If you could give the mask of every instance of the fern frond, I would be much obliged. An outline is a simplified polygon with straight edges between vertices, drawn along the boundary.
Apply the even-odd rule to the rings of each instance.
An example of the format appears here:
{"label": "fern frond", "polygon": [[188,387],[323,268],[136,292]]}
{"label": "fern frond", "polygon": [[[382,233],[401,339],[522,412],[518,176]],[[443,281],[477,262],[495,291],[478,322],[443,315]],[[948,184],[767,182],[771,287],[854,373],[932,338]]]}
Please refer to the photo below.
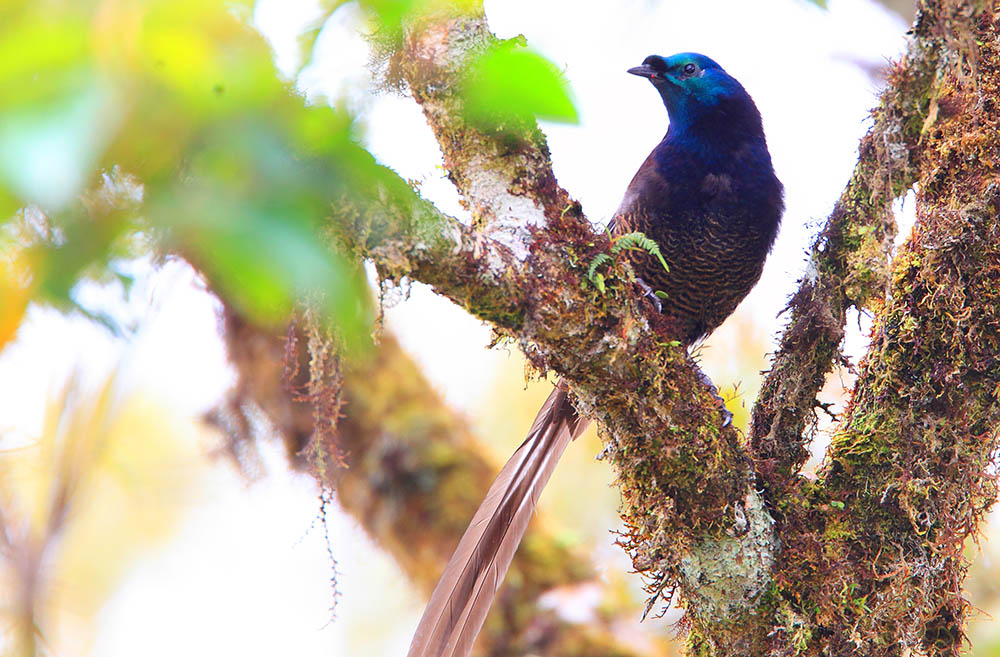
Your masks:
{"label": "fern frond", "polygon": [[598,267],[612,260],[611,255],[604,253],[600,253],[593,258],[589,264],[587,272],[587,276],[589,280],[594,281],[595,272]]}
{"label": "fern frond", "polygon": [[642,232],[636,231],[617,236],[613,241],[611,249],[611,254],[616,254],[623,250],[642,250],[656,257],[665,270],[669,272],[669,268],[663,257],[658,244]]}

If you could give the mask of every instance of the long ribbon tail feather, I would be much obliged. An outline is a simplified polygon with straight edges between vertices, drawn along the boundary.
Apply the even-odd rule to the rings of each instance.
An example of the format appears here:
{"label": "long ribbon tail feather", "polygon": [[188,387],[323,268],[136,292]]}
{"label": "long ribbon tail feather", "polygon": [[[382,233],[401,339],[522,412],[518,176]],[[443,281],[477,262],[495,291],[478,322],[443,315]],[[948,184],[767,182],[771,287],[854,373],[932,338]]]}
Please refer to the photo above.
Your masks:
{"label": "long ribbon tail feather", "polygon": [[501,470],[460,541],[433,593],[417,628],[407,657],[467,657],[484,622],[496,593],[503,581],[533,513],[540,495],[568,443],[580,435],[589,423],[579,417],[569,402],[566,383],[560,381],[539,411],[527,437]]}

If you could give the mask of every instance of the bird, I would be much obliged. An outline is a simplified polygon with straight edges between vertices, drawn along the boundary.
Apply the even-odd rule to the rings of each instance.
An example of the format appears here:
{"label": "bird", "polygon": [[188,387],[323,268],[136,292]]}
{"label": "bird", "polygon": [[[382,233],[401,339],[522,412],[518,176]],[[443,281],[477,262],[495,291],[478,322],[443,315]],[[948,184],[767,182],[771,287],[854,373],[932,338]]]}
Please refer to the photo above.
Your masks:
{"label": "bird", "polygon": [[[651,55],[626,72],[649,79],[666,107],[669,123],[667,132],[635,173],[608,227],[613,238],[640,231],[657,243],[667,268],[645,251],[627,250],[638,285],[653,299],[678,341],[690,348],[726,320],[759,279],[766,259],[776,238],[784,210],[784,190],[774,171],[758,109],[742,85],[710,57],[686,51],[666,57]],[[528,435],[497,476],[448,563],[416,629],[407,657],[465,657],[469,654],[529,522],[541,492],[565,449],[590,423],[573,409],[568,383],[561,379],[538,413]]]}

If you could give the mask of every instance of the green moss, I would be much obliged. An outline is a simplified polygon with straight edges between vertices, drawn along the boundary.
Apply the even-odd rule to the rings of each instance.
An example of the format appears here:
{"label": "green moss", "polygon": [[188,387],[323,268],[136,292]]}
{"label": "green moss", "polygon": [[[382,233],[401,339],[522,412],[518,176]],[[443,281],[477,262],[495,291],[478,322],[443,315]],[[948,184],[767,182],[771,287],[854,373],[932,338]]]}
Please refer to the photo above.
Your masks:
{"label": "green moss", "polygon": [[807,653],[812,636],[811,624],[807,618],[796,612],[788,602],[784,601],[778,606],[776,617],[783,631],[785,641],[794,655]]}
{"label": "green moss", "polygon": [[[1000,153],[996,114],[978,105],[1000,95],[994,22],[970,23],[954,2],[925,2],[916,46],[905,64],[894,67],[871,133],[862,141],[858,167],[814,251],[810,273],[791,305],[792,323],[757,407],[750,442],[756,466],[779,517],[784,557],[755,618],[701,621],[693,610],[688,644],[691,654],[712,655],[736,649],[730,639],[743,638],[747,654],[887,654],[922,635],[924,653],[947,654],[961,633],[965,604],[955,586],[965,572],[956,546],[977,524],[997,493],[987,467],[996,439],[989,430],[999,424],[1000,309],[1000,237],[989,182],[996,179]],[[665,323],[636,302],[627,264],[588,265],[610,246],[597,236],[539,166],[540,136],[518,141],[469,129],[448,115],[457,99],[437,96],[437,86],[414,91],[434,113],[448,169],[461,190],[469,188],[469,154],[487,153],[511,180],[508,192],[541,198],[551,225],[540,232],[525,275],[521,309],[513,309],[502,295],[477,296],[476,284],[452,293],[473,312],[517,331],[535,367],[563,372],[605,426],[606,454],[618,470],[625,530],[621,542],[656,594],[678,581],[677,559],[695,541],[731,530],[731,506],[751,482],[739,441],[731,430],[720,430],[711,403]],[[853,304],[877,315],[870,355],[859,368],[861,379],[817,483],[798,479],[817,391],[838,355],[846,309]],[[910,247],[902,248],[891,270],[887,264],[895,230],[889,204],[919,179],[920,218]],[[950,41],[947,30],[980,29],[980,53],[937,58],[943,48],[970,46]],[[592,359],[583,368],[578,361],[581,350]],[[601,285],[588,284],[599,271]],[[461,273],[476,276],[472,264]]]}

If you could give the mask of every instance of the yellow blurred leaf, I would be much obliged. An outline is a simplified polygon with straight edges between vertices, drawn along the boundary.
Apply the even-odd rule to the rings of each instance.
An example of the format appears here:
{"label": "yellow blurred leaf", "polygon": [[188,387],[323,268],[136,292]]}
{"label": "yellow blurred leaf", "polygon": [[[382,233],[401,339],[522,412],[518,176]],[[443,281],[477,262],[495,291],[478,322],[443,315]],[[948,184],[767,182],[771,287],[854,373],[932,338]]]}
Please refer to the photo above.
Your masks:
{"label": "yellow blurred leaf", "polygon": [[22,255],[13,249],[0,256],[0,351],[10,341],[14,338],[23,319],[32,290],[25,275],[28,270],[22,263]]}

